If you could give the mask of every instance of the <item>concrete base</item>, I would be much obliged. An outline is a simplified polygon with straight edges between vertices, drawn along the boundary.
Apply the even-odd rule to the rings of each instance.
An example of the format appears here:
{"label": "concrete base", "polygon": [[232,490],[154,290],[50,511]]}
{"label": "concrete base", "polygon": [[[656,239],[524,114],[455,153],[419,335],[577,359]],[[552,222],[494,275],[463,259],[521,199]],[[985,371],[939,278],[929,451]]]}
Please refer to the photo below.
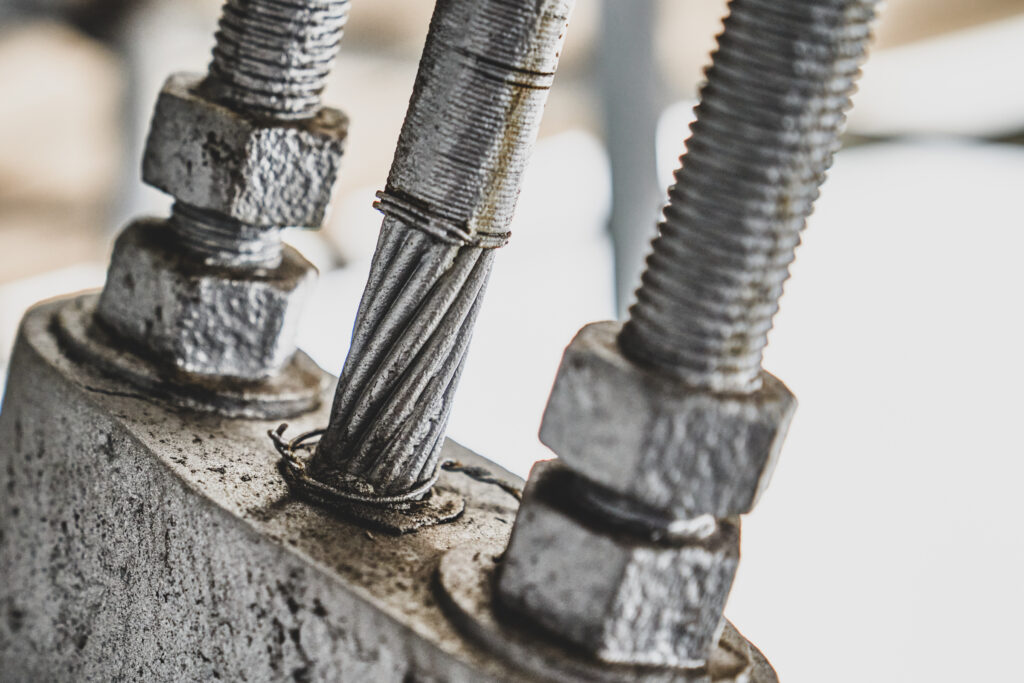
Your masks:
{"label": "concrete base", "polygon": [[[434,576],[443,554],[456,546],[504,547],[517,505],[502,489],[447,471],[439,483],[466,498],[466,512],[456,521],[400,537],[377,534],[293,498],[276,468],[277,455],[266,433],[278,422],[222,418],[172,409],[125,383],[74,362],[62,351],[52,330],[54,316],[75,299],[40,304],[26,316],[15,348],[0,426],[0,618],[0,677],[4,680],[147,680],[443,681],[536,680],[461,633],[443,612],[434,593]],[[489,462],[448,441],[443,455],[514,478]],[[292,420],[292,433],[321,427],[327,422],[329,401],[322,408]]]}

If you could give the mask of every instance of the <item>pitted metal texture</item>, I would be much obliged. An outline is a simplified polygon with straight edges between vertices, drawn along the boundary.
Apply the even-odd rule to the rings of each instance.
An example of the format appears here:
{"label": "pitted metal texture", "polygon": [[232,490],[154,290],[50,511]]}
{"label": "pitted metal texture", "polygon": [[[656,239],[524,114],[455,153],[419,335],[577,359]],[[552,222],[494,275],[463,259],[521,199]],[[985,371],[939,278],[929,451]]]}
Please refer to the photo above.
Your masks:
{"label": "pitted metal texture", "polygon": [[203,84],[204,92],[237,110],[273,120],[299,120],[315,116],[320,107],[320,98],[337,52],[349,12],[350,0],[305,0],[298,2],[283,0],[228,0],[224,4],[208,79]]}
{"label": "pitted metal texture", "polygon": [[509,545],[498,574],[497,597],[503,605],[528,616],[564,638],[573,641],[605,662],[665,667],[702,667],[720,633],[721,617],[739,559],[739,519],[719,520],[707,538],[679,543],[652,542],[621,532],[575,506],[569,491],[574,474],[554,461],[537,464],[531,473]]}
{"label": "pitted metal texture", "polygon": [[297,123],[278,123],[259,121],[199,95],[200,75],[176,74],[167,80],[157,102],[143,161],[143,180],[186,205],[218,214],[224,219],[264,228],[297,227],[318,227],[324,218],[338,172],[348,126],[347,118],[337,110],[322,107],[313,119]]}
{"label": "pitted metal texture", "polygon": [[[592,549],[627,537],[639,543],[692,536],[698,544],[704,533],[751,509],[767,483],[796,402],[784,385],[761,368],[762,353],[801,232],[833,155],[870,34],[876,0],[778,0],[731,0],[684,156],[630,316],[622,328],[606,322],[585,328],[565,352],[540,435],[582,482],[572,495],[606,528],[576,547],[566,549],[567,527],[557,527],[550,500],[538,495],[524,497],[504,563],[520,572],[499,578],[499,593],[524,614],[600,656],[605,642],[585,634],[613,632],[642,638],[644,629],[612,614],[581,610],[566,593],[547,593],[553,572],[575,553],[590,559],[580,573],[589,582],[603,558]],[[731,584],[730,580],[692,581],[677,596],[680,609],[722,609]],[[677,661],[702,659],[716,623],[708,611],[707,619],[681,631]],[[663,644],[653,640],[635,650],[619,647],[617,656],[636,663],[657,660]],[[678,584],[672,573],[647,572],[646,596],[663,596]]]}
{"label": "pitted metal texture", "polygon": [[754,392],[760,387],[763,350],[803,228],[835,151],[870,35],[877,0],[779,0],[732,0],[691,128],[693,133],[669,194],[669,203],[620,342],[629,358],[654,366],[694,387],[723,392]]}
{"label": "pitted metal texture", "polygon": [[503,243],[516,205],[522,174],[529,158],[566,35],[573,0],[510,1],[506,0],[440,0],[434,15],[406,119],[380,206],[384,214],[457,244],[482,240],[495,247]]}
{"label": "pitted metal texture", "polygon": [[124,230],[115,245],[107,281],[96,312],[101,323],[138,347],[155,361],[186,373],[247,380],[262,380],[283,368],[296,352],[295,338],[302,305],[315,279],[315,268],[287,246],[281,264],[274,269],[232,268],[210,268],[182,253],[165,221],[153,219],[137,221]]}
{"label": "pitted metal texture", "polygon": [[[605,666],[529,624],[497,625],[510,650],[478,637],[446,605],[437,584],[458,588],[455,600],[487,603],[494,558],[504,548],[517,504],[505,490],[455,471],[443,471],[440,483],[466,501],[465,512],[456,520],[399,537],[378,533],[292,495],[276,468],[278,458],[265,432],[280,422],[197,414],[153,401],[151,394],[68,351],[53,322],[91,296],[47,302],[28,312],[20,329],[0,423],[0,647],[0,677],[5,681],[276,681],[404,683],[491,683],[631,681],[643,683],[777,683],[776,678],[757,651],[727,625],[708,671],[656,671]],[[519,485],[514,475],[449,440],[443,456]],[[289,417],[292,429],[301,433],[325,423],[327,405]],[[480,562],[452,568],[458,556]]]}
{"label": "pitted metal texture", "polygon": [[781,381],[764,372],[761,390],[751,394],[718,394],[688,387],[671,376],[634,364],[623,355],[617,343],[620,323],[606,322],[585,326],[567,347],[546,408],[539,437],[570,468],[602,486],[682,520],[704,515],[726,517],[749,512],[767,486],[797,402]]}
{"label": "pitted metal texture", "polygon": [[331,421],[309,468],[314,476],[333,485],[392,495],[415,489],[435,473],[451,405],[497,247],[505,243],[523,171],[533,145],[566,30],[572,0],[439,0],[435,9],[414,90],[387,185],[378,205],[385,217],[333,407]]}
{"label": "pitted metal texture", "polygon": [[590,656],[581,648],[566,648],[562,641],[526,619],[519,618],[498,602],[493,590],[495,574],[502,556],[502,547],[481,550],[475,547],[459,546],[446,553],[440,564],[438,575],[442,604],[460,628],[491,651],[530,673],[534,678],[562,683],[620,683],[625,680],[634,683],[778,683],[778,678],[760,651],[745,640],[726,619],[723,623],[722,632],[708,659],[706,666],[695,668],[654,667],[630,664],[612,664]]}

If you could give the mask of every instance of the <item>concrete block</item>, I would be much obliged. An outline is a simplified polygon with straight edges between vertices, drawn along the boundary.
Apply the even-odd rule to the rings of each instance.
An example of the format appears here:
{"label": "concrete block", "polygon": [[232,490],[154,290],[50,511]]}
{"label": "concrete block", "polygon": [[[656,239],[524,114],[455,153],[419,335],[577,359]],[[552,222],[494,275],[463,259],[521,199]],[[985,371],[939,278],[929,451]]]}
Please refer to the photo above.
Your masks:
{"label": "concrete block", "polygon": [[[15,348],[0,424],[0,679],[13,681],[187,680],[436,682],[445,681],[592,681],[597,666],[606,680],[623,678],[595,660],[580,665],[579,655],[539,630],[510,621],[494,624],[513,649],[497,648],[474,636],[468,623],[494,623],[486,589],[455,618],[440,605],[434,575],[449,551],[490,558],[507,544],[516,501],[498,487],[446,471],[438,484],[466,498],[465,513],[455,521],[399,537],[377,534],[292,496],[276,468],[278,457],[266,433],[278,421],[227,418],[170,407],[137,386],[111,377],[66,354],[56,334],[55,320],[63,311],[80,305],[82,297],[41,304],[26,315]],[[755,662],[750,678],[714,678],[701,671],[630,669],[625,678],[645,683],[778,682],[761,656],[751,647]],[[518,485],[518,479],[449,440],[441,457],[486,468]],[[328,421],[328,401],[321,408],[290,418],[291,434],[321,427]],[[731,630],[719,648],[726,658],[746,649],[729,640],[743,639]],[[542,653],[524,665],[516,652]]]}
{"label": "concrete block", "polygon": [[[50,330],[55,313],[70,301],[39,306],[26,316],[16,347],[0,423],[0,624],[0,678],[12,681],[152,680],[439,681],[524,680],[521,674],[464,638],[448,621],[432,596],[432,576],[442,554],[452,546],[486,540],[503,544],[515,512],[515,500],[499,489],[453,473],[440,481],[473,501],[459,521],[398,538],[374,534],[292,497],[275,467],[278,458],[265,431],[278,422],[224,418],[169,409],[133,387],[78,364],[64,354]],[[293,431],[322,427],[328,418],[326,401],[323,408],[290,421]],[[495,470],[496,466],[448,441],[444,456]]]}

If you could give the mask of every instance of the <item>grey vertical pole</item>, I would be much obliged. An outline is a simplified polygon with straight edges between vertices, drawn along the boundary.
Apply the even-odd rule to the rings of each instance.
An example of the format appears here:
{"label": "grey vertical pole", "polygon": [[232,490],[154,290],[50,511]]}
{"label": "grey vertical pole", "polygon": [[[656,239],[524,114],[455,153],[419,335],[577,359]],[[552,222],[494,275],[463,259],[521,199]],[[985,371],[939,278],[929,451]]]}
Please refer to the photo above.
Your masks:
{"label": "grey vertical pole", "polygon": [[614,247],[617,309],[624,314],[638,283],[663,198],[656,171],[656,132],[661,102],[654,38],[657,7],[655,0],[603,0],[601,38],[599,49],[599,83],[606,144],[611,163],[612,179],[612,212],[608,223]]}

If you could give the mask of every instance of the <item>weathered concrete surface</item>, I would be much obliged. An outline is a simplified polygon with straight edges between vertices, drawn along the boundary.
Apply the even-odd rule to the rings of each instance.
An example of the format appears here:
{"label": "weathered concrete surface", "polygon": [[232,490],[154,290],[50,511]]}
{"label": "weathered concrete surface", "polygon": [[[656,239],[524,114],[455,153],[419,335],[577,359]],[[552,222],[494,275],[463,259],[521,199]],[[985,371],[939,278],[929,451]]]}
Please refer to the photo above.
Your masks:
{"label": "weathered concrete surface", "polygon": [[[27,315],[15,349],[0,428],[0,677],[5,681],[169,680],[324,681],[460,681],[537,680],[458,632],[439,607],[434,591],[434,573],[448,549],[470,545],[490,552],[506,544],[516,502],[497,487],[445,472],[439,485],[457,489],[467,500],[466,512],[458,521],[397,538],[372,533],[293,498],[276,470],[277,456],[265,432],[277,421],[235,420],[170,409],[131,386],[73,362],[60,348],[52,330],[55,314],[75,299],[42,304]],[[443,456],[512,476],[449,440]],[[291,434],[321,426],[327,421],[327,406],[291,420]]]}
{"label": "weathered concrete surface", "polygon": [[[291,498],[275,467],[277,456],[265,432],[277,422],[230,420],[169,410],[140,396],[135,388],[77,366],[62,354],[48,328],[59,303],[40,306],[27,315],[15,351],[0,427],[0,485],[4,493],[0,511],[0,671],[4,680],[224,680],[467,681],[516,679],[518,674],[465,640],[444,617],[431,594],[432,575],[445,549],[476,539],[504,542],[515,513],[515,501],[500,489],[447,473],[440,483],[456,487],[472,501],[460,521],[397,539],[373,534]],[[326,408],[292,421],[293,430],[313,429],[327,422]],[[495,467],[449,441],[445,456]]]}

